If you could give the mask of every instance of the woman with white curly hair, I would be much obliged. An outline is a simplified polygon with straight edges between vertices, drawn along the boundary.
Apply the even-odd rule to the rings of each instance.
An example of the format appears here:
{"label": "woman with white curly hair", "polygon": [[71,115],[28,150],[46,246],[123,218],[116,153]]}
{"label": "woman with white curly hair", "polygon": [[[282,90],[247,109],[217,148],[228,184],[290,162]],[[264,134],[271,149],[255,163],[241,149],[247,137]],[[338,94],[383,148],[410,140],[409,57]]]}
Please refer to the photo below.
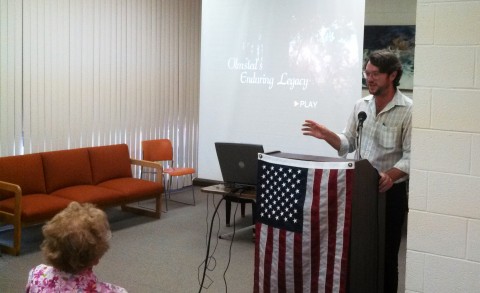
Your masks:
{"label": "woman with white curly hair", "polygon": [[41,264],[30,271],[25,292],[127,292],[124,288],[111,284],[99,281],[91,269],[96,265],[109,248],[109,241],[111,237],[111,233],[107,217],[105,212],[88,203],[82,204],[73,201],[69,206],[55,216],[42,227],[44,238],[41,248],[44,258],[49,265]]}

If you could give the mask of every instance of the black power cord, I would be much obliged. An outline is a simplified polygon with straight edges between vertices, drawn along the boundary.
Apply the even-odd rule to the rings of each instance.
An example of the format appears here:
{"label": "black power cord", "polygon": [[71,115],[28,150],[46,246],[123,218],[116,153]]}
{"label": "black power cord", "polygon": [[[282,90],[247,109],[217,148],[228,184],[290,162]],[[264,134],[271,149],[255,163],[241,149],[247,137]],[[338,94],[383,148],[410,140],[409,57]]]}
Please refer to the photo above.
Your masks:
{"label": "black power cord", "polygon": [[222,196],[222,198],[218,203],[215,208],[211,221],[209,235],[207,243],[207,250],[204,262],[204,268],[202,276],[202,280],[200,284],[199,293],[202,291],[206,275],[206,271],[207,269],[210,251],[210,246],[214,220],[216,215],[218,215],[218,209],[224,199]]}
{"label": "black power cord", "polygon": [[230,242],[228,258],[227,265],[224,272],[223,276],[225,287],[225,292],[227,293],[228,291],[228,287],[226,279],[226,274],[230,264],[231,260],[231,255],[233,243],[236,231],[236,223],[235,218],[236,220],[236,215],[238,208],[239,204],[237,202],[233,217],[233,233]]}

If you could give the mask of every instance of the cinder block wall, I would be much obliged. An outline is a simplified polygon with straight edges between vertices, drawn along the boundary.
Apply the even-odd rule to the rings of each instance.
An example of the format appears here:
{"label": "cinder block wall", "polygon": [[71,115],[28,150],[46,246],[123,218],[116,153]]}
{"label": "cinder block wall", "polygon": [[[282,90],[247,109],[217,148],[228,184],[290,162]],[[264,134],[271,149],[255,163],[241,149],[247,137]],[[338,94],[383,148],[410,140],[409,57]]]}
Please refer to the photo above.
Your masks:
{"label": "cinder block wall", "polygon": [[480,24],[480,1],[430,0],[417,0],[414,92],[414,105],[411,172],[407,244],[406,283],[406,292],[433,292],[437,293],[466,292],[480,292]]}

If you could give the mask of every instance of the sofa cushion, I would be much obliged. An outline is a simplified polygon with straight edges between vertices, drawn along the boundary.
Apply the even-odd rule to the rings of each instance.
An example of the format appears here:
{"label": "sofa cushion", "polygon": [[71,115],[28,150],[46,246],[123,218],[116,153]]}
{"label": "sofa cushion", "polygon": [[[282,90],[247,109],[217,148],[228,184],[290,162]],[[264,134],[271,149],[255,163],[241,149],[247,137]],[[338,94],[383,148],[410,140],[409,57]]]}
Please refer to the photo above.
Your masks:
{"label": "sofa cushion", "polygon": [[92,185],[79,185],[65,188],[56,191],[51,194],[52,196],[64,198],[69,200],[76,201],[82,203],[87,202],[102,206],[118,204],[119,200],[121,201],[123,196],[121,192],[115,190]]}
{"label": "sofa cushion", "polygon": [[124,198],[128,198],[129,200],[146,198],[154,196],[163,192],[162,185],[154,182],[140,179],[132,178],[117,178],[119,179],[114,179],[103,182],[97,185],[103,187],[108,188],[122,192]]}
{"label": "sofa cushion", "polygon": [[96,147],[92,147],[88,149],[90,161],[92,167],[93,183],[96,184],[115,178],[132,177],[132,173],[128,146],[125,144],[120,144],[114,145]]}
{"label": "sofa cushion", "polygon": [[27,155],[23,155],[4,157],[0,157],[0,181],[3,181],[19,185],[21,188],[24,195],[36,193],[46,193],[44,174],[42,163],[42,157],[38,154],[29,154]]}
{"label": "sofa cushion", "polygon": [[64,150],[41,153],[43,161],[47,193],[51,193],[56,190],[66,187],[78,185],[92,184],[92,176],[90,162],[87,148],[80,148],[78,149]]}
{"label": "sofa cushion", "polygon": [[[71,201],[67,199],[56,197],[46,194],[31,194],[22,197],[22,201],[21,220],[24,223],[30,223],[42,222],[51,218],[60,211],[67,207]],[[0,211],[4,211],[13,214],[14,212],[14,198],[11,198],[0,201]]]}

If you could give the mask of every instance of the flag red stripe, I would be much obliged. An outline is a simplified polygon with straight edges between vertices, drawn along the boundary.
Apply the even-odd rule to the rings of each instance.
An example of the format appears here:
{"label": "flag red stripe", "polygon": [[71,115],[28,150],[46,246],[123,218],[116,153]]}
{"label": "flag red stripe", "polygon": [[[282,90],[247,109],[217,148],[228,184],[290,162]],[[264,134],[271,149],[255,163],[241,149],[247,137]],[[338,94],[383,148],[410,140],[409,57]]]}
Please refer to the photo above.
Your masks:
{"label": "flag red stripe", "polygon": [[286,264],[286,230],[280,230],[279,233],[279,237],[278,241],[279,245],[278,259],[279,257],[278,264],[278,292],[285,292],[287,291],[286,286],[286,274],[285,270]]}
{"label": "flag red stripe", "polygon": [[273,249],[273,231],[274,227],[268,226],[267,231],[267,237],[265,247],[264,265],[263,290],[264,293],[268,293],[270,292],[271,284],[272,259]]}
{"label": "flag red stripe", "polygon": [[343,237],[343,250],[341,264],[340,291],[340,293],[344,293],[346,292],[348,273],[348,266],[349,246],[350,240],[351,218],[351,204],[353,189],[353,178],[354,174],[353,170],[346,170],[346,174],[345,199],[345,211]]}
{"label": "flag red stripe", "polygon": [[336,243],[337,219],[338,215],[337,196],[337,182],[338,170],[334,170],[330,170],[328,186],[328,248],[327,267],[327,271],[325,289],[326,293],[332,292],[333,286],[333,277],[335,261]]}
{"label": "flag red stripe", "polygon": [[259,293],[259,269],[260,255],[260,251],[259,253],[261,243],[260,242],[260,233],[262,226],[261,222],[257,222],[255,226],[255,254],[255,259],[254,280],[254,293]]}
{"label": "flag red stripe", "polygon": [[311,215],[311,277],[310,284],[311,288],[311,292],[318,292],[318,282],[320,267],[320,225],[319,221],[320,217],[320,189],[321,181],[323,170],[319,169],[320,170],[315,170],[314,174],[312,198]]}

